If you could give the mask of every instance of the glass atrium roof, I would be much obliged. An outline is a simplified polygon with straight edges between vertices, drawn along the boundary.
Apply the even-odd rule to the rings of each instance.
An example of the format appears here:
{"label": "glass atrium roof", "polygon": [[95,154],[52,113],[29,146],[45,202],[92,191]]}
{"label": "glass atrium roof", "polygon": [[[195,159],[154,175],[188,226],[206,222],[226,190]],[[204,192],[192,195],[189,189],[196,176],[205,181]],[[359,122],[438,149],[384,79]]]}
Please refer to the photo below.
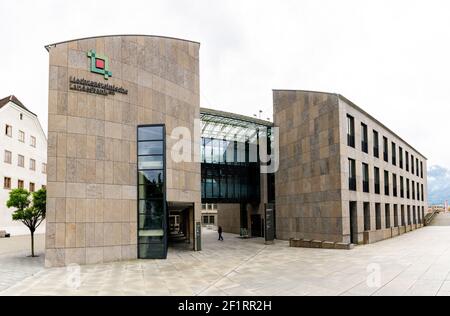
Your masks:
{"label": "glass atrium roof", "polygon": [[244,142],[248,141],[251,143],[257,143],[258,135],[263,138],[267,133],[267,129],[274,126],[271,122],[236,114],[216,110],[201,108],[200,112],[200,116],[202,123],[202,137],[209,138],[231,140],[235,140],[239,142]]}

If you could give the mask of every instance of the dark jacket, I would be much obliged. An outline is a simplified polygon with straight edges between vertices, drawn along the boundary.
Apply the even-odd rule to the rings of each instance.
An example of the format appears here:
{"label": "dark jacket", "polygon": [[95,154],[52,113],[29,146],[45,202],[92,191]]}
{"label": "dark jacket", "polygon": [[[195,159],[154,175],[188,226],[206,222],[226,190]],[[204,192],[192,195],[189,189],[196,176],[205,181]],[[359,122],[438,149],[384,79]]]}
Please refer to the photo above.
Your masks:
{"label": "dark jacket", "polygon": [[222,232],[222,227],[219,227],[218,229],[218,233],[221,234],[222,234],[223,230]]}

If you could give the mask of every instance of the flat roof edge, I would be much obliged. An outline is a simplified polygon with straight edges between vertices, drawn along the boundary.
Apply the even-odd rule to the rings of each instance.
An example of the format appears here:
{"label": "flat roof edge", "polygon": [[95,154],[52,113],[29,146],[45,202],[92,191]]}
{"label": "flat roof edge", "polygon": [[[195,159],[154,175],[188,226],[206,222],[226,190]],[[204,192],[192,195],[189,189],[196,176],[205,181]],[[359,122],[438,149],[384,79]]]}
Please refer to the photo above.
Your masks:
{"label": "flat roof edge", "polygon": [[273,92],[293,92],[312,93],[332,95],[345,102],[371,119],[384,128],[401,141],[410,147],[420,155],[426,160],[428,160],[428,158],[419,151],[413,146],[411,145],[391,129],[370,114],[342,95],[338,93],[334,93],[318,91],[305,90],[285,89],[273,89]]}
{"label": "flat roof edge", "polygon": [[428,158],[420,152],[413,146],[411,145],[396,133],[384,124],[364,110],[348,99],[342,95],[338,94],[339,99],[347,103],[354,108],[370,118],[371,119],[391,133],[401,141],[410,147],[420,155],[426,160],[428,160]]}
{"label": "flat roof edge", "polygon": [[55,43],[46,45],[44,46],[47,51],[50,51],[50,48],[59,45],[72,42],[84,40],[113,37],[150,37],[168,39],[181,41],[188,42],[196,44],[201,45],[201,43],[196,41],[189,40],[178,38],[173,37],[156,35],[134,34],[117,34],[115,35],[104,35],[88,37],[74,39]]}
{"label": "flat roof edge", "polygon": [[311,93],[324,94],[337,96],[340,94],[335,93],[320,91],[308,90],[304,90],[286,89],[272,89],[273,92],[296,92]]}

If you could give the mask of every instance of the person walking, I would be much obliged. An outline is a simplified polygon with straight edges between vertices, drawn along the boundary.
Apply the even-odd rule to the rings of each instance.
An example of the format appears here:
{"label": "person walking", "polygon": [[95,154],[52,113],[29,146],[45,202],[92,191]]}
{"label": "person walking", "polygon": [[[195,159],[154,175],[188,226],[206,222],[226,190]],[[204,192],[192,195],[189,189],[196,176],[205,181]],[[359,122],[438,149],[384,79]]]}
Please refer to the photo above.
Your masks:
{"label": "person walking", "polygon": [[219,226],[218,229],[219,239],[217,240],[222,241],[224,241],[222,234],[223,234],[223,231],[221,226]]}

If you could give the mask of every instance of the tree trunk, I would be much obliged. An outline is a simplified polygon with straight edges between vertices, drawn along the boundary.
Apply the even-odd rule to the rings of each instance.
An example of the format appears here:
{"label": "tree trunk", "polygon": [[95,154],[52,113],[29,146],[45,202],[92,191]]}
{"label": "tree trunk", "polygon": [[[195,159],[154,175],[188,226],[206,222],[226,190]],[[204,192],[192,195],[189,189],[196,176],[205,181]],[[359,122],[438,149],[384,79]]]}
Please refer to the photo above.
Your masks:
{"label": "tree trunk", "polygon": [[31,251],[32,255],[30,256],[35,257],[34,250],[34,233],[32,230],[31,235]]}

